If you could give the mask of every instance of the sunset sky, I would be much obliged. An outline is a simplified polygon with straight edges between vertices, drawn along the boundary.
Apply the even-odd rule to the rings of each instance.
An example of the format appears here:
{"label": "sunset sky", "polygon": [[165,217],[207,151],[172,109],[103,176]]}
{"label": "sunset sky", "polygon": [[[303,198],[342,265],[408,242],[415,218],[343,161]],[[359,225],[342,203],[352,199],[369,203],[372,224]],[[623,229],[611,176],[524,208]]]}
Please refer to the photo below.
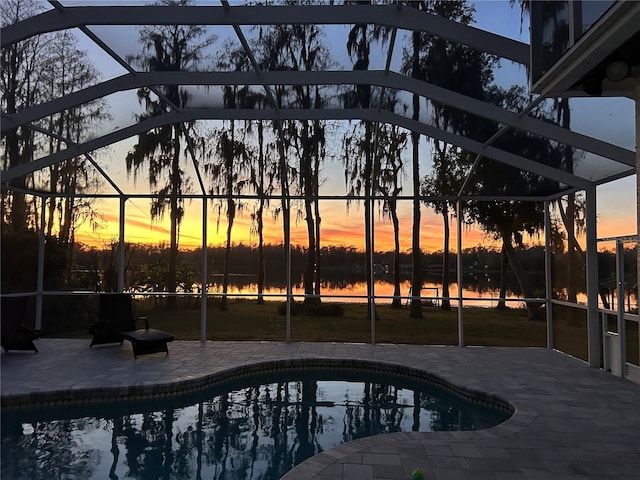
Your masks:
{"label": "sunset sky", "polygon": [[[597,226],[599,238],[634,234],[635,206],[634,177],[615,182],[599,189]],[[363,208],[351,204],[348,214],[343,200],[326,200],[321,205],[321,245],[343,245],[364,249],[364,239]],[[127,242],[156,244],[169,242],[169,227],[168,216],[163,220],[151,222],[149,214],[149,201],[145,199],[132,199],[127,202],[125,234]],[[107,245],[118,238],[118,211],[117,202],[110,200],[101,200],[99,209],[103,218],[102,227],[94,231],[84,224],[75,236],[78,241],[96,247]],[[180,247],[186,249],[199,248],[202,244],[202,200],[193,200],[185,204],[185,217],[180,230]],[[442,250],[442,218],[424,205],[421,218],[422,248],[426,251]],[[233,225],[232,238],[234,243],[257,244],[257,235],[252,233],[250,210],[239,213]],[[376,213],[375,249],[385,251],[393,249],[393,228],[390,220]],[[226,221],[223,209],[219,224],[210,202],[208,221],[208,245],[224,244],[226,232]],[[402,252],[411,249],[412,210],[410,202],[406,201],[400,212],[400,243]],[[272,213],[266,213],[265,218],[265,243],[282,244],[282,224],[280,219],[274,221]],[[491,246],[493,241],[476,228],[464,226],[463,231],[463,249],[480,245]],[[296,221],[292,216],[292,243],[300,245],[307,245],[306,228],[303,220]],[[451,232],[450,248],[456,250],[456,222],[453,218],[450,222]],[[529,239],[529,243],[543,243],[543,237]]]}

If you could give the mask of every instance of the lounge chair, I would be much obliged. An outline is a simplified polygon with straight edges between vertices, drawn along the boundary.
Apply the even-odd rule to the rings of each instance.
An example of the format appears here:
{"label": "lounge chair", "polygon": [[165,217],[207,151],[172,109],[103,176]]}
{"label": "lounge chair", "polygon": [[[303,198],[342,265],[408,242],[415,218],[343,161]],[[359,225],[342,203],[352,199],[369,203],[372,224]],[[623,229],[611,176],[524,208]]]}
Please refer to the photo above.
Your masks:
{"label": "lounge chair", "polygon": [[[174,336],[164,331],[150,328],[147,319],[143,317],[133,318],[132,297],[128,294],[99,294],[99,321],[91,327],[93,338],[90,346],[100,344],[117,343],[122,344],[124,340],[128,340],[132,343],[134,358],[140,355],[161,352],[168,354],[167,343],[174,340]],[[144,321],[145,328],[136,329],[136,321]]]}
{"label": "lounge chair", "polygon": [[0,298],[1,345],[5,352],[12,350],[31,350],[37,353],[38,351],[32,340],[38,338],[38,333],[22,325],[28,302],[28,297],[6,297],[4,296]]}

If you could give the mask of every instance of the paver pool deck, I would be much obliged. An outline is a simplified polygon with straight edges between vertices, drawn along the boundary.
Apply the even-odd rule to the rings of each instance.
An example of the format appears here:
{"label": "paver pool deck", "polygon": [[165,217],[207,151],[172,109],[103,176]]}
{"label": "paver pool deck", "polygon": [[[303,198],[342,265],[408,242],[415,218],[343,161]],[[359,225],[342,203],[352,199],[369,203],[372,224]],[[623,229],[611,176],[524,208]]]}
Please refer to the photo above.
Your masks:
{"label": "paver pool deck", "polygon": [[581,479],[640,480],[640,386],[597,369],[592,369],[579,360],[552,350],[539,348],[459,347],[377,344],[244,342],[202,342],[175,341],[169,345],[169,355],[153,354],[134,359],[130,344],[89,349],[89,340],[67,339],[41,339],[36,341],[39,353],[1,353],[1,390],[3,409],[14,403],[35,401],[53,397],[63,398],[117,391],[123,393],[194,384],[232,370],[272,361],[307,359],[337,359],[360,360],[419,369],[436,375],[455,385],[499,396],[515,407],[515,414],[501,425],[483,431],[392,433],[349,442],[323,452],[300,464],[284,476],[282,480],[366,480],[409,479],[414,468],[422,469],[427,480],[576,480]]}

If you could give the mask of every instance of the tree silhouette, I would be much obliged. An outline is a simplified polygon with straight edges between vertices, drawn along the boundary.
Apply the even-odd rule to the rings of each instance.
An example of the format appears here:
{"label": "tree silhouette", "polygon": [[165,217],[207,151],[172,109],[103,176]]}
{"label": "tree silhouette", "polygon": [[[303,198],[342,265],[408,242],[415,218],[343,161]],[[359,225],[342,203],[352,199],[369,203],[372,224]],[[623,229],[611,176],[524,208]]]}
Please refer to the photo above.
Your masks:
{"label": "tree silhouette", "polygon": [[[48,201],[48,216],[45,235],[50,238],[56,233],[59,244],[67,250],[67,282],[71,277],[76,229],[85,221],[90,221],[93,230],[99,225],[100,215],[95,208],[95,199],[85,197],[77,198],[77,194],[97,192],[101,182],[86,158],[82,156],[68,159],[49,167],[49,177],[50,193],[61,193],[60,197],[51,196]],[[81,50],[75,37],[68,32],[56,32],[47,50],[40,82],[47,98],[58,98],[96,83],[98,75],[86,52]],[[48,153],[52,154],[67,148],[63,139],[67,139],[77,144],[84,142],[94,133],[95,127],[108,118],[108,107],[104,99],[91,102],[59,112],[45,119],[48,129],[56,136],[49,136]]]}
{"label": "tree silhouette", "polygon": [[[554,203],[566,230],[567,236],[567,298],[569,302],[577,303],[577,286],[574,273],[576,268],[576,264],[580,264],[583,269],[585,268],[585,257],[576,237],[576,233],[580,233],[584,226],[583,220],[585,208],[584,199],[574,193],[569,193],[564,206],[562,198],[558,198]],[[550,64],[556,61],[568,48],[569,36],[568,7],[562,2],[541,2],[541,21],[545,24],[553,24],[551,30],[554,34],[545,38],[546,42],[541,46],[545,64]],[[570,98],[553,98],[553,109],[555,113],[555,122],[565,128],[570,130],[571,120]],[[563,152],[563,170],[573,174],[574,162],[574,149],[569,145],[560,146]],[[521,28],[523,19],[530,14],[530,2],[526,0],[510,0],[510,5],[519,4],[521,15]]]}
{"label": "tree silhouette", "polygon": [[391,218],[394,232],[393,277],[394,290],[392,304],[393,308],[400,308],[402,298],[400,286],[401,278],[401,263],[400,240],[399,236],[400,230],[397,203],[397,198],[402,190],[402,174],[404,167],[402,155],[407,143],[407,133],[397,126],[387,124],[379,126],[377,132],[378,139],[376,156],[380,158],[376,162],[379,166],[379,174],[375,176],[376,183],[375,188],[384,198],[382,207],[383,213]]}
{"label": "tree silhouette", "polygon": [[437,196],[442,198],[438,200],[429,201],[433,209],[442,216],[444,230],[443,241],[442,280],[442,296],[441,309],[446,310],[451,310],[449,287],[450,270],[449,251],[450,228],[449,223],[449,213],[456,208],[449,204],[452,202],[443,196],[457,196],[471,165],[469,153],[449,144],[442,144],[438,141],[434,141],[433,170],[424,179],[422,193],[426,196]]}
{"label": "tree silhouette", "polygon": [[[377,159],[372,148],[374,126],[371,121],[363,120],[343,140],[343,156],[345,167],[345,177],[349,194],[353,196],[364,194],[365,251],[369,253],[374,251],[372,228],[373,222],[373,180],[375,172],[379,171],[379,165],[373,165]],[[349,32],[346,46],[348,53],[354,62],[353,70],[368,70],[369,65],[370,43],[374,41],[387,42],[389,29],[375,25],[361,24],[354,24]],[[370,108],[372,97],[372,87],[367,84],[360,84],[344,94],[344,108]],[[368,298],[368,308],[367,317],[370,318],[375,307],[372,275],[373,269],[372,256],[367,254],[366,265],[366,279]],[[371,1],[357,1],[356,4],[371,4]]]}
{"label": "tree silhouette", "polygon": [[[486,100],[486,92],[493,79],[493,68],[497,61],[495,57],[462,44],[454,43],[432,35],[425,35],[423,39],[423,54],[420,59],[426,82],[481,100]],[[457,195],[470,168],[469,155],[452,146],[434,139],[433,170],[427,177],[423,192],[430,195],[444,197],[452,197]],[[462,111],[437,102],[431,101],[433,119],[436,127],[483,141],[486,128],[484,123]],[[441,306],[442,310],[450,310],[449,291],[449,213],[456,209],[450,200],[443,198],[434,202],[430,202],[436,212],[442,216],[444,229],[443,250],[443,272],[442,276],[443,298]],[[467,25],[473,21],[473,6],[466,1],[434,2],[429,7],[429,11],[445,18]]]}
{"label": "tree silhouette", "polygon": [[[421,213],[420,190],[420,182],[421,182],[419,165],[420,161],[419,152],[420,133],[412,130],[411,134],[412,146],[412,177],[413,201],[412,248],[412,274],[411,285],[410,318],[422,318],[421,292],[422,288],[422,268],[420,240]],[[411,45],[410,50],[405,50],[402,71],[413,78],[424,80],[424,73],[421,63],[421,57],[425,38],[425,34],[420,31],[412,31],[411,36]],[[419,121],[420,116],[420,98],[419,94],[412,94],[412,120]],[[408,5],[421,11],[428,11],[431,1],[419,1],[417,2],[407,2]]]}
{"label": "tree silhouette", "polygon": [[[152,200],[150,212],[152,219],[162,218],[168,207],[170,218],[170,250],[168,284],[167,288],[170,293],[176,293],[178,241],[178,230],[184,214],[184,199],[182,195],[187,192],[189,186],[185,184],[184,171],[181,167],[181,154],[183,142],[195,144],[193,123],[177,123],[158,127],[138,135],[138,141],[126,156],[127,174],[133,173],[135,178],[144,165],[148,164],[149,185],[157,197]],[[146,70],[171,71],[182,71],[196,68],[204,55],[204,50],[215,41],[214,37],[208,36],[205,27],[196,25],[167,25],[165,26],[145,26],[140,29],[139,37],[143,47],[143,54],[128,56],[128,61]],[[183,108],[188,106],[189,94],[177,85],[163,85],[155,87],[163,97],[158,99],[155,94],[147,88],[138,89],[138,99],[147,112],[138,116],[138,121],[143,121],[155,116],[165,114],[169,108]],[[190,4],[190,0],[162,0],[159,4],[167,6],[185,6]],[[175,295],[169,295],[167,299],[167,308],[175,310],[177,302]]]}
{"label": "tree silhouette", "polygon": [[[273,158],[273,149],[271,145],[265,145],[264,130],[264,122],[260,120],[256,122],[258,146],[257,162],[252,162],[250,168],[250,184],[255,191],[258,197],[258,203],[257,208],[251,214],[253,226],[258,237],[258,255],[257,304],[264,304],[264,298],[263,294],[265,287],[266,265],[264,247],[264,221],[265,209],[269,207],[269,201],[268,196],[274,192],[274,183],[277,176],[278,163]],[[248,128],[250,132],[253,127],[253,122],[248,122]]]}
{"label": "tree silhouette", "polygon": [[[41,83],[39,79],[48,46],[49,35],[39,35],[11,45],[1,50],[2,62],[0,90],[2,94],[2,109],[6,114],[10,115],[44,100]],[[23,233],[29,229],[29,210],[24,192],[30,180],[30,176],[21,176],[10,183],[16,189],[9,191],[2,189],[2,224],[7,226],[12,232]],[[20,126],[7,131],[2,138],[4,145],[2,156],[3,169],[12,168],[31,161],[37,147],[32,129]],[[41,3],[33,0],[8,0],[0,4],[0,11],[2,26],[14,24],[39,12],[41,8]]]}
{"label": "tree silhouette", "polygon": [[[307,229],[307,255],[303,279],[305,295],[305,303],[317,303],[320,299],[321,260],[320,255],[320,211],[318,197],[320,178],[320,166],[326,154],[325,122],[318,120],[273,122],[281,164],[280,171],[283,196],[289,193],[289,184],[295,179],[302,198],[302,210],[297,214],[305,221]],[[259,64],[263,69],[274,70],[312,71],[325,69],[329,62],[329,51],[323,40],[323,34],[319,25],[281,25],[260,28]],[[304,85],[284,86],[275,86],[275,97],[278,107],[293,107],[305,109],[322,108],[324,102],[319,86]],[[286,161],[285,152],[294,152],[298,160],[298,168],[291,168]],[[288,223],[288,215],[284,214],[284,221]],[[285,245],[289,234],[285,233]],[[288,210],[288,206],[283,205],[284,210]]]}
{"label": "tree silhouette", "polygon": [[[489,202],[474,201],[469,211],[471,216],[484,230],[502,243],[504,253],[515,276],[522,294],[526,298],[533,297],[529,281],[522,268],[512,243],[522,248],[524,235],[534,235],[543,228],[544,220],[543,206],[541,202],[500,200]],[[503,165],[492,159],[484,159],[479,163],[474,176],[475,180],[471,190],[478,194],[481,190],[496,195],[516,195],[525,192],[535,195],[547,195],[556,188],[555,181],[507,165]],[[495,141],[495,147],[533,159],[539,162],[557,168],[561,161],[561,154],[550,141],[523,131],[509,130]],[[506,108],[521,109],[526,101],[519,87],[506,92],[499,89],[494,89],[492,102],[499,104]],[[526,301],[529,319],[536,319],[540,318],[540,310],[534,302]],[[544,117],[545,113],[542,109],[538,109],[531,114]],[[500,175],[494,173],[499,169]]]}

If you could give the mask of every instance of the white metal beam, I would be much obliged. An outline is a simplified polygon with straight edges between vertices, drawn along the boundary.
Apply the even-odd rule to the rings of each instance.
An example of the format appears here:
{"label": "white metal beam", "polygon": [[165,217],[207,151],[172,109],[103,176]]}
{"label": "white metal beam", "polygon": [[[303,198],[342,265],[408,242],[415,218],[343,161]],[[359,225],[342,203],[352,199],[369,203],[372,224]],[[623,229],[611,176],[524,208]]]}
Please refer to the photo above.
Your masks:
{"label": "white metal beam", "polygon": [[600,319],[598,309],[598,267],[597,244],[597,225],[596,188],[593,186],[585,190],[586,202],[586,281],[587,307],[587,326],[588,360],[589,366],[593,368],[599,368],[601,359],[600,326]]}
{"label": "white metal beam", "polygon": [[482,51],[492,53],[527,66],[529,65],[529,46],[524,43],[452,21],[442,17],[402,6],[399,2],[395,5],[322,5],[246,6],[221,7],[215,6],[108,6],[66,7],[62,10],[51,10],[3,28],[1,40],[2,47],[39,34],[82,26],[99,25],[256,25],[309,24],[331,25],[367,23],[415,31],[425,31],[452,41],[468,45]]}

